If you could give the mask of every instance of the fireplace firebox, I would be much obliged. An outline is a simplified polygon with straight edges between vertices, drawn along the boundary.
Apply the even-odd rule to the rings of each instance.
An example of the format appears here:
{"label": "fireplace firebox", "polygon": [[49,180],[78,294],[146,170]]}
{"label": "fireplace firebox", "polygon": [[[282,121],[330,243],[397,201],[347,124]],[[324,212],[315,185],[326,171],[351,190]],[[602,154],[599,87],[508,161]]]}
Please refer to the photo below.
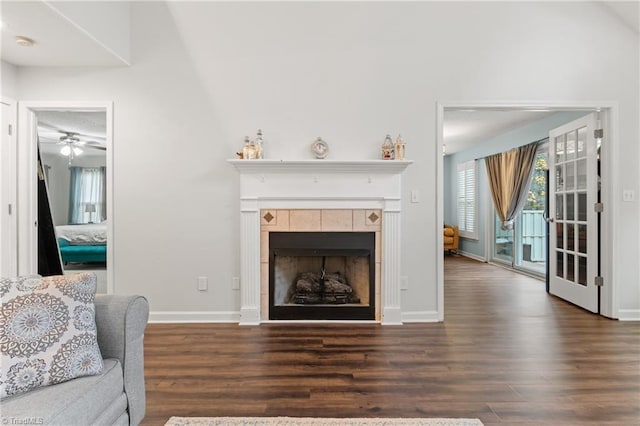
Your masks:
{"label": "fireplace firebox", "polygon": [[269,232],[269,320],[375,320],[375,232]]}

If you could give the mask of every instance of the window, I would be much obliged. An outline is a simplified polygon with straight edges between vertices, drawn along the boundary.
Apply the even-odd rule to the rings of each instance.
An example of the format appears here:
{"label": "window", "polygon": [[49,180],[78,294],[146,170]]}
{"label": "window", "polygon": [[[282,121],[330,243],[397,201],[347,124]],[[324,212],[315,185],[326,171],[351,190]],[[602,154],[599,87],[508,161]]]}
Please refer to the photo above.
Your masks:
{"label": "window", "polygon": [[478,238],[477,229],[477,173],[475,160],[471,160],[466,162],[458,164],[457,168],[458,178],[457,205],[458,225],[461,237],[476,239]]}
{"label": "window", "polygon": [[70,172],[70,199],[69,224],[100,223],[105,219],[106,213],[106,197],[105,174],[105,167],[93,168],[71,167]]}

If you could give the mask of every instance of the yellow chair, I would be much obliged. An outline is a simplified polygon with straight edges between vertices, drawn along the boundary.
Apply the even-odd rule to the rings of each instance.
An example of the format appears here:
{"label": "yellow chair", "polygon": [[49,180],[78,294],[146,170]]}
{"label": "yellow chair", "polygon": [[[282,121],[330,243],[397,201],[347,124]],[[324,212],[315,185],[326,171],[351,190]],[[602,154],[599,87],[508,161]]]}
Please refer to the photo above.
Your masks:
{"label": "yellow chair", "polygon": [[453,252],[457,252],[459,245],[459,230],[457,226],[453,226],[444,224],[444,250],[447,250],[450,254],[453,250]]}

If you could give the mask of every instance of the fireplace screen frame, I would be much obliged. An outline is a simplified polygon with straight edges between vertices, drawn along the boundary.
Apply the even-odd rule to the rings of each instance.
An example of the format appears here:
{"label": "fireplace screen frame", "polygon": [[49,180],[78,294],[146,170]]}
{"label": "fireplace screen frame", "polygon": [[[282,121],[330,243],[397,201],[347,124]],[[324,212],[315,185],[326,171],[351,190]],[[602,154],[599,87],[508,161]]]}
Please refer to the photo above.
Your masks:
{"label": "fireplace screen frame", "polygon": [[[376,256],[375,232],[269,232],[269,320],[375,320],[376,299],[375,284],[375,262]],[[368,257],[369,286],[368,305],[353,304],[344,305],[314,304],[275,304],[276,285],[275,268],[275,259],[277,255],[284,256],[347,256]]]}

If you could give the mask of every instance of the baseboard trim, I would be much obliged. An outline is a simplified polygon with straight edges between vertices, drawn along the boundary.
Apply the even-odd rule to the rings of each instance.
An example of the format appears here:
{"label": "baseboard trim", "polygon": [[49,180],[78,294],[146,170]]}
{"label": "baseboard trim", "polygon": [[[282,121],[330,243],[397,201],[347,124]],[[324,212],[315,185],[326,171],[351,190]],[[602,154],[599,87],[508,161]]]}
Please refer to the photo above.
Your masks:
{"label": "baseboard trim", "polygon": [[618,312],[618,319],[621,321],[640,321],[640,309],[619,309]]}
{"label": "baseboard trim", "polygon": [[470,258],[477,261],[485,263],[487,262],[485,258],[475,254],[467,252],[461,251],[456,252],[460,255]]}
{"label": "baseboard trim", "polygon": [[196,312],[153,311],[149,313],[149,323],[238,323],[240,320],[240,313],[231,311],[212,312],[208,311]]}
{"label": "baseboard trim", "polygon": [[435,322],[439,322],[438,317],[438,311],[415,311],[413,312],[406,312],[402,313],[402,323],[420,323]]}
{"label": "baseboard trim", "polygon": [[381,324],[384,325],[402,325],[402,310],[398,307],[387,307],[383,309]]}
{"label": "baseboard trim", "polygon": [[[149,313],[149,323],[240,323],[240,312],[185,312],[155,311]],[[396,324],[409,323],[417,323],[438,322],[438,315],[437,311],[416,311],[412,312],[403,312],[401,315],[401,321]],[[374,321],[361,321],[364,323],[377,323]],[[354,321],[342,321],[346,324],[356,322]],[[334,323],[340,321],[325,321],[329,323]],[[263,321],[262,323],[275,322],[273,321]],[[311,322],[309,321],[299,321],[302,322]],[[294,321],[285,321],[289,323]]]}

